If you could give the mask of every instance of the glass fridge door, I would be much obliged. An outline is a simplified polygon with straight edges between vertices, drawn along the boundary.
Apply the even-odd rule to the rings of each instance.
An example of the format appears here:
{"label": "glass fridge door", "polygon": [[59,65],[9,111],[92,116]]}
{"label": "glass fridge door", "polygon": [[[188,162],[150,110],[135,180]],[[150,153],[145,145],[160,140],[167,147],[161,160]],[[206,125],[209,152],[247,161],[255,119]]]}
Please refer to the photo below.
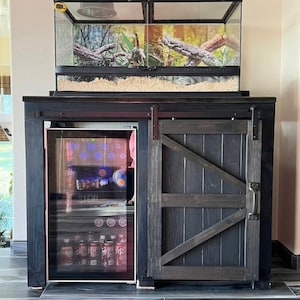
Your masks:
{"label": "glass fridge door", "polygon": [[135,240],[135,211],[134,200],[135,133],[134,129],[117,129],[109,130],[66,128],[47,128],[45,132],[46,149],[47,211],[47,235],[48,281],[55,281],[135,281]]}

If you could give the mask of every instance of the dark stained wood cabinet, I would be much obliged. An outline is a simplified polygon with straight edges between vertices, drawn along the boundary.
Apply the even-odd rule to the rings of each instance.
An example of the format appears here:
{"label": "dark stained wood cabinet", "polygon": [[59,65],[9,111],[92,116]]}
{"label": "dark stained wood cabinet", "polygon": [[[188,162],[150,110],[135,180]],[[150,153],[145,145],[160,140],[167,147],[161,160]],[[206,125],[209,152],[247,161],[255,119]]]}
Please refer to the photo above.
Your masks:
{"label": "dark stained wood cabinet", "polygon": [[261,154],[261,122],[258,122],[257,138],[253,138],[251,121],[245,120],[160,120],[159,125],[159,140],[150,139],[149,206],[149,218],[154,221],[156,227],[149,231],[149,275],[156,279],[215,280],[246,280],[255,281],[259,279],[259,230],[260,222],[259,218]]}
{"label": "dark stained wood cabinet", "polygon": [[149,282],[164,281],[196,281],[249,282],[256,286],[267,287],[270,279],[271,259],[272,176],[275,99],[243,96],[232,93],[207,94],[193,93],[99,93],[82,96],[75,93],[64,93],[46,97],[24,97],[25,113],[27,177],[28,258],[28,286],[46,286],[47,280],[45,233],[45,185],[43,133],[45,120],[67,127],[74,121],[89,122],[137,122],[137,174],[136,197],[137,221],[137,246],[136,277],[141,287]]}

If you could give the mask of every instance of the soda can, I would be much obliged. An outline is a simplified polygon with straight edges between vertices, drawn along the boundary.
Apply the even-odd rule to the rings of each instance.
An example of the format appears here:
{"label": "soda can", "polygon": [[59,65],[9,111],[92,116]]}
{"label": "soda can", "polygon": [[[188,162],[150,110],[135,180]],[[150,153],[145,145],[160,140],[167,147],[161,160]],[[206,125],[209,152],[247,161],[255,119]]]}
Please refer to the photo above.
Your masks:
{"label": "soda can", "polygon": [[69,266],[73,264],[73,248],[69,241],[69,239],[65,239],[64,241],[64,245],[62,246],[60,251],[61,261],[61,265],[64,266]]}
{"label": "soda can", "polygon": [[102,262],[104,267],[110,267],[114,266],[115,262],[115,257],[114,253],[115,251],[114,246],[112,241],[106,241],[103,246],[102,253]]}
{"label": "soda can", "polygon": [[97,265],[98,263],[98,261],[99,245],[97,241],[92,241],[90,244],[89,249],[89,253],[90,261],[89,259],[90,265]]}
{"label": "soda can", "polygon": [[126,266],[127,262],[127,253],[126,244],[122,241],[118,241],[116,244],[115,252],[116,254],[116,265],[117,267]]}

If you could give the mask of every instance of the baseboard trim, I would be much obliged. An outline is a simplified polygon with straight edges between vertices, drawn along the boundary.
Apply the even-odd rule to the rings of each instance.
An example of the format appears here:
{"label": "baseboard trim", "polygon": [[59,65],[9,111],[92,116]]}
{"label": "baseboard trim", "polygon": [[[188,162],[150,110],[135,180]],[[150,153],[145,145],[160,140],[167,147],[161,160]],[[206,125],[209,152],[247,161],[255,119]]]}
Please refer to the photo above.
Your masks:
{"label": "baseboard trim", "polygon": [[27,254],[27,241],[23,241],[11,240],[10,245],[11,250],[11,254],[14,255],[26,256]]}
{"label": "baseboard trim", "polygon": [[277,241],[272,241],[272,250],[273,254],[275,253],[282,259],[286,262],[291,269],[300,270],[300,255],[296,255],[289,250],[288,248],[283,245],[280,241],[276,240]]}

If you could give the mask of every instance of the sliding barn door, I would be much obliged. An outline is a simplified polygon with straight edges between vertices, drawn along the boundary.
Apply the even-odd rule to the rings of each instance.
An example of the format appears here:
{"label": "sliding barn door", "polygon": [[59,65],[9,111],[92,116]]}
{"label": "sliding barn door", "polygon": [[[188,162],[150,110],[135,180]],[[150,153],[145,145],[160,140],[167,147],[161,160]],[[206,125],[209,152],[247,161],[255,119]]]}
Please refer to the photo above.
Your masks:
{"label": "sliding barn door", "polygon": [[254,281],[259,279],[258,269],[259,265],[259,225],[261,153],[261,126],[259,122],[258,135],[252,136],[253,129],[251,121],[243,120],[160,120],[159,125],[159,134],[158,139],[149,138],[150,144],[149,173],[148,218],[148,276],[156,280],[231,280]]}

